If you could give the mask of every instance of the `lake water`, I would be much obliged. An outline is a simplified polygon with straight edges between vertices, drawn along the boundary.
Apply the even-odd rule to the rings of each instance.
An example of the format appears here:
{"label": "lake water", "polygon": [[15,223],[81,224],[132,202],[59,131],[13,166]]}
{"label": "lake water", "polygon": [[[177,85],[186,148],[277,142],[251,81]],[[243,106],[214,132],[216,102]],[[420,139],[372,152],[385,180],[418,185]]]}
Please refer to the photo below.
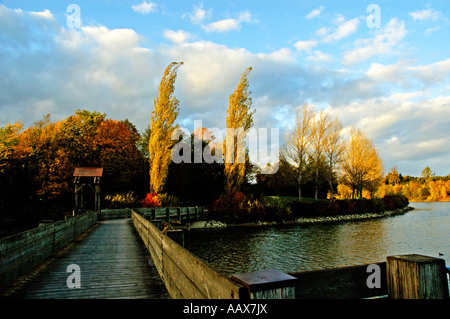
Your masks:
{"label": "lake water", "polygon": [[192,230],[185,235],[185,247],[218,271],[228,275],[265,269],[277,269],[285,272],[300,271],[347,266],[385,261],[387,256],[392,255],[416,253],[445,259],[446,265],[450,267],[450,202],[424,202],[409,204],[416,209],[403,215],[374,219],[316,224],[254,227],[233,227],[217,230]]}

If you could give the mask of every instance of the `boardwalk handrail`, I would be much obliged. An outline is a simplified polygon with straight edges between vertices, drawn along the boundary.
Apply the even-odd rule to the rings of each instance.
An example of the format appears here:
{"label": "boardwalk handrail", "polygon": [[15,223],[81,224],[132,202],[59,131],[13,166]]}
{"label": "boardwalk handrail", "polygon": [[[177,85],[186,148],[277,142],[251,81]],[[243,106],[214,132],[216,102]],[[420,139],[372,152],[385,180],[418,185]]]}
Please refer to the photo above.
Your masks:
{"label": "boardwalk handrail", "polygon": [[135,227],[143,242],[147,248],[152,258],[154,264],[171,297],[175,299],[238,299],[245,294],[243,286],[233,281],[210,267],[204,262],[185,249],[159,230],[149,221],[132,210],[132,220]]}
{"label": "boardwalk handrail", "polygon": [[40,264],[53,253],[62,248],[76,237],[92,226],[97,222],[98,216],[98,212],[88,212],[88,213],[53,223],[47,224],[43,226],[0,239],[0,290],[4,289],[14,282],[18,277],[28,272]]}
{"label": "boardwalk handrail", "polygon": [[102,213],[101,220],[115,219],[126,218],[131,218],[131,211],[133,210],[145,218],[153,220],[157,219],[166,221],[175,220],[181,220],[190,221],[197,220],[200,218],[205,218],[208,211],[202,206],[196,206],[192,207],[167,207],[145,208],[138,208],[106,209],[102,209]]}

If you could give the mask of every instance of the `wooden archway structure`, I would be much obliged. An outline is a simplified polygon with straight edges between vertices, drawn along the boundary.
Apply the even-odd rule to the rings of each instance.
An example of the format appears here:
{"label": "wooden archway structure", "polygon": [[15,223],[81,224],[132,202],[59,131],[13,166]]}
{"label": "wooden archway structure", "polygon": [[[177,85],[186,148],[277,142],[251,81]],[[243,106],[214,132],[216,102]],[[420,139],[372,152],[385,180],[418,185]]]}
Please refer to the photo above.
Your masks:
{"label": "wooden archway structure", "polygon": [[100,184],[103,173],[103,168],[93,167],[77,167],[74,172],[75,196],[75,206],[74,215],[78,214],[85,211],[86,209],[83,198],[83,191],[85,187],[90,187],[94,193],[95,199],[94,209],[100,213],[101,213],[100,190]]}

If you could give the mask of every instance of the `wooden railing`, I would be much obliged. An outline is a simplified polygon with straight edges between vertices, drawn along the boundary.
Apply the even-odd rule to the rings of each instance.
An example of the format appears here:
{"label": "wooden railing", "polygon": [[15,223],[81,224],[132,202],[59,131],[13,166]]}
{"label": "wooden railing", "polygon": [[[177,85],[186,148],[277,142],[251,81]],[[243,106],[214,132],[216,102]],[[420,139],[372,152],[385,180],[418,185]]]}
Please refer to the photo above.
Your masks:
{"label": "wooden railing", "polygon": [[[145,218],[153,220],[158,219],[163,221],[178,220],[191,220],[189,221],[197,220],[200,218],[205,218],[207,214],[207,210],[202,206],[197,206],[193,207],[168,207],[146,208],[134,208],[133,210]],[[127,208],[121,209],[102,209],[102,220],[114,219],[121,218],[131,218],[131,209]]]}
{"label": "wooden railing", "polygon": [[155,266],[171,297],[175,299],[239,299],[245,292],[243,286],[233,281],[211,268],[204,262],[185,249],[159,230],[149,220],[132,210],[132,221],[138,233],[149,252]]}
{"label": "wooden railing", "polygon": [[76,237],[98,222],[98,212],[89,212],[75,217],[71,217],[66,220],[46,224],[34,229],[0,239],[0,290],[6,287],[12,283],[20,276],[28,272],[37,266],[53,253],[62,248]]}

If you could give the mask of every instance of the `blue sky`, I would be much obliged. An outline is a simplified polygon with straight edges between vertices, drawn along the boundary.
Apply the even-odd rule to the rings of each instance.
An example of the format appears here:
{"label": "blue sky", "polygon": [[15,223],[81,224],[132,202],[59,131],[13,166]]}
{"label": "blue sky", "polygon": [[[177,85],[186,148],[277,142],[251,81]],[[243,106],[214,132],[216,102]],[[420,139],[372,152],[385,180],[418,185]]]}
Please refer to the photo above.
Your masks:
{"label": "blue sky", "polygon": [[[7,0],[0,3],[0,125],[22,120],[26,127],[49,112],[55,121],[72,114],[78,108],[98,110],[115,119],[129,118],[141,131],[148,125],[153,102],[163,70],[171,61],[183,61],[176,84],[176,95],[180,101],[179,125],[192,130],[194,120],[202,120],[204,126],[224,128],[228,97],[246,68],[253,67],[249,77],[257,128],[279,127],[282,131],[291,123],[296,109],[306,102],[328,110],[339,117],[346,131],[353,125],[360,127],[373,141],[383,158],[386,172],[395,164],[402,174],[419,176],[424,166],[430,166],[437,175],[448,175],[450,171],[450,14],[447,1],[173,1],[165,0],[143,1],[23,1]],[[80,14],[80,25],[70,24],[76,11],[68,10],[69,4],[76,4]],[[372,3],[379,9],[379,20],[372,20],[373,10],[367,10]]]}

